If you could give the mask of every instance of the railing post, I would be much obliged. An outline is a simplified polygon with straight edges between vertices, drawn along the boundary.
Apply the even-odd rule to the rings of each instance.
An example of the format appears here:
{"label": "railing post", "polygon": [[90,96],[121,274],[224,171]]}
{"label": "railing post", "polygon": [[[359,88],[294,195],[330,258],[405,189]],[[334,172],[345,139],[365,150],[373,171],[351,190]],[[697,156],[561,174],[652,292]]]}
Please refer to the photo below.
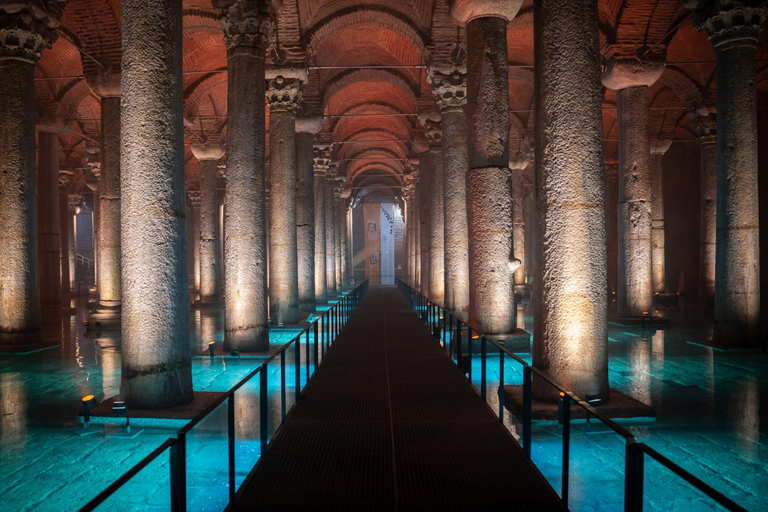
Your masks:
{"label": "railing post", "polygon": [[[295,341],[294,353],[295,363],[295,401],[299,401],[301,390],[300,376],[301,370],[301,362],[300,360],[301,352],[300,348],[301,334],[298,335]],[[307,345],[307,365],[309,361],[308,344]],[[307,340],[309,330],[307,330]]]}
{"label": "railing post", "polygon": [[182,433],[177,435],[177,441],[170,447],[171,497],[171,508],[172,512],[186,512],[186,434]]}
{"label": "railing post", "polygon": [[286,381],[285,358],[285,350],[280,351],[280,361],[281,383],[281,388],[280,392],[281,396],[281,421],[284,422],[286,417]]}
{"label": "railing post", "polygon": [[644,454],[641,448],[635,439],[628,439],[626,444],[625,477],[625,512],[642,512],[643,508],[644,464]]}
{"label": "railing post", "polygon": [[487,341],[484,336],[479,339],[481,339],[481,397],[484,401],[486,398],[486,364],[487,346],[486,348]]}
{"label": "railing post", "polygon": [[473,332],[472,328],[468,326],[468,353],[467,351],[468,359],[468,377],[470,384],[472,381],[472,366],[473,344]]}
{"label": "railing post", "polygon": [[532,374],[531,367],[527,365],[523,367],[523,441],[524,445],[523,447],[525,455],[530,459],[531,457],[532,419]]}
{"label": "railing post", "polygon": [[261,367],[262,369],[260,377],[260,447],[261,451],[260,456],[262,457],[266,455],[268,440],[268,408],[267,371],[267,365],[264,363]]}
{"label": "railing post", "polygon": [[228,421],[227,425],[228,429],[228,449],[229,491],[229,503],[231,504],[234,500],[236,491],[235,486],[235,413],[234,392],[228,398]]}
{"label": "railing post", "polygon": [[[316,321],[314,325],[314,345],[315,367],[315,371],[319,364],[319,349],[318,345],[319,331],[319,327],[320,321]],[[308,378],[309,380],[309,373]]]}
{"label": "railing post", "polygon": [[563,422],[562,431],[563,441],[562,464],[562,483],[561,500],[563,505],[567,510],[568,506],[569,471],[569,457],[570,435],[570,413],[571,399],[567,394],[563,394],[562,399],[562,410]]}
{"label": "railing post", "polygon": [[457,341],[455,349],[456,351],[456,360],[457,364],[461,369],[462,365],[462,341],[461,328],[462,322],[457,319],[456,332],[456,341]]}
{"label": "railing post", "polygon": [[[504,408],[504,365],[504,351],[499,350],[499,388],[498,392],[499,396],[499,421],[503,426]],[[525,425],[522,432],[525,437]]]}

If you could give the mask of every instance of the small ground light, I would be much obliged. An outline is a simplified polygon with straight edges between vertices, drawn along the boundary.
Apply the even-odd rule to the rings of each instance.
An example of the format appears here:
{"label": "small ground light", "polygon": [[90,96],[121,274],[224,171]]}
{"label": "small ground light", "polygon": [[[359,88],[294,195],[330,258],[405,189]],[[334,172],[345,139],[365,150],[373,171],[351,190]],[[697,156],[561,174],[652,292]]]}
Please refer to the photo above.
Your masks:
{"label": "small ground light", "polygon": [[279,329],[283,329],[284,325],[282,322],[278,322],[278,327]]}
{"label": "small ground light", "polygon": [[112,411],[114,415],[120,417],[124,416],[126,419],[126,429],[129,434],[130,432],[130,424],[129,411],[128,407],[127,402],[123,401],[114,401],[112,407]]}
{"label": "small ground light", "polygon": [[[586,400],[589,405],[593,407],[597,407],[602,405],[602,399],[596,394],[594,395],[586,395]],[[586,411],[586,419],[587,423],[590,423],[590,415],[589,411]]]}
{"label": "small ground light", "polygon": [[231,356],[236,357],[240,357],[239,351],[237,350],[231,350],[230,353]]}
{"label": "small ground light", "polygon": [[89,424],[90,418],[90,411],[97,406],[98,403],[93,394],[83,396],[82,400],[83,408],[84,424],[86,428]]}
{"label": "small ground light", "polygon": [[216,346],[216,342],[214,341],[210,341],[208,344],[208,348],[210,355],[211,358],[215,357],[214,356],[214,351]]}

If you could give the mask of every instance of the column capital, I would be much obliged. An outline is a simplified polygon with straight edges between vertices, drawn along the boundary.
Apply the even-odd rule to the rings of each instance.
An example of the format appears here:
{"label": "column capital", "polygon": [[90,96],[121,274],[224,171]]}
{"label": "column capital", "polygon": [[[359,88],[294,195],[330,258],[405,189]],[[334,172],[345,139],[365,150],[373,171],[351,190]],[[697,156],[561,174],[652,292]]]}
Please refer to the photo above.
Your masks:
{"label": "column capital", "polygon": [[763,0],[754,1],[744,0],[685,0],[684,5],[693,11],[692,22],[699,31],[706,31],[709,40],[715,48],[746,44],[756,45],[758,38],[762,29],[763,22],[768,14],[768,4]]}
{"label": "column capital", "polygon": [[716,143],[717,121],[717,114],[716,107],[712,106],[707,106],[701,105],[701,106],[689,108],[689,121],[692,128],[702,144],[711,143]]}
{"label": "column capital", "polygon": [[442,135],[441,116],[438,114],[419,114],[419,121],[422,127],[424,134],[428,141],[430,149],[440,146],[442,142]]}
{"label": "column capital", "polygon": [[199,161],[208,160],[217,161],[223,157],[225,153],[225,150],[220,143],[201,143],[199,144],[192,144],[190,147],[192,153]]}
{"label": "column capital", "polygon": [[604,70],[601,77],[602,83],[606,88],[616,91],[630,87],[645,86],[650,87],[659,79],[665,68],[665,61],[657,56],[650,56],[646,58],[617,58],[613,57],[607,60]]}
{"label": "column capital", "polygon": [[188,192],[187,190],[187,195],[191,203],[194,208],[199,208],[201,204],[201,192],[198,190],[189,190]]}
{"label": "column capital", "polygon": [[530,158],[525,152],[518,151],[515,155],[510,156],[509,163],[509,168],[513,171],[521,172],[522,170],[526,169],[531,162]]}
{"label": "column capital", "polygon": [[618,183],[619,167],[618,162],[604,162],[605,177],[605,181],[611,183]]}
{"label": "column capital", "polygon": [[108,97],[115,97],[119,98],[121,95],[121,73],[118,71],[102,74],[86,74],[85,77],[86,82],[90,90],[93,94],[101,99]]}
{"label": "column capital", "polygon": [[75,213],[76,209],[80,204],[82,200],[82,196],[79,194],[68,194],[68,211],[74,213]]}
{"label": "column capital", "polygon": [[68,133],[72,131],[72,129],[64,118],[53,115],[46,115],[35,124],[35,130],[38,132],[48,133],[60,135]]}
{"label": "column capital", "polygon": [[664,155],[670,148],[672,143],[672,139],[661,139],[657,137],[651,137],[649,143],[650,141],[650,153],[653,155]]}
{"label": "column capital", "polygon": [[427,68],[427,78],[431,85],[433,94],[435,96],[438,108],[440,112],[444,112],[452,110],[460,110],[466,105],[467,83],[467,76],[466,65],[462,65],[458,66],[449,62],[441,62],[439,63],[430,63]]}
{"label": "column capital", "polygon": [[213,0],[212,5],[218,12],[218,18],[224,33],[225,44],[228,50],[240,47],[250,47],[265,51],[275,31],[275,23],[274,18],[282,12],[282,0]]}
{"label": "column capital", "polygon": [[266,84],[266,89],[265,94],[270,112],[276,112],[278,111],[296,113],[300,111],[303,92],[303,85],[307,80],[306,70],[295,68],[268,67],[265,72]]}
{"label": "column capital", "polygon": [[66,170],[59,170],[59,175],[58,180],[60,188],[67,188],[72,181],[72,178],[74,173],[70,171]]}
{"label": "column capital", "polygon": [[60,18],[63,11],[64,2],[56,0],[25,0],[27,1],[9,2],[0,5],[0,60],[18,60],[32,64],[36,63],[40,59],[42,50],[51,47],[57,36],[55,29],[60,26]]}
{"label": "column capital", "polygon": [[314,175],[318,177],[325,176],[328,172],[331,161],[331,153],[332,147],[329,145],[313,145],[313,165]]}
{"label": "column capital", "polygon": [[462,27],[474,19],[480,18],[497,17],[505,19],[508,23],[513,20],[523,3],[523,0],[449,0],[450,13],[454,23]]}
{"label": "column capital", "polygon": [[303,133],[316,134],[322,129],[323,117],[322,115],[312,115],[310,116],[300,116],[296,118],[295,127],[295,133]]}

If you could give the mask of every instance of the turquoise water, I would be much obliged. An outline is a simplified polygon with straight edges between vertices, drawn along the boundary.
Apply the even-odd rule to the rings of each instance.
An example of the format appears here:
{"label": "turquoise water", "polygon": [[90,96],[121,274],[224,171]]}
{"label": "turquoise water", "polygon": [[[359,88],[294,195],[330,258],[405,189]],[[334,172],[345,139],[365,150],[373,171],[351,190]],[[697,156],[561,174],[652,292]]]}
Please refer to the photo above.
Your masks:
{"label": "turquoise water", "polygon": [[[103,330],[99,337],[86,337],[82,321],[86,314],[85,304],[79,304],[78,313],[47,328],[55,329],[62,342],[60,347],[22,356],[0,355],[0,466],[5,477],[0,481],[1,511],[76,511],[170,437],[174,437],[187,420],[132,420],[130,434],[124,427],[124,421],[114,422],[94,419],[86,430],[78,416],[81,411],[81,397],[93,393],[98,400],[118,395],[120,386],[119,331]],[[228,500],[227,431],[226,401],[187,435],[188,510],[223,510]],[[168,510],[170,505],[170,473],[168,449],[98,509],[111,511]],[[236,485],[240,485],[260,456],[259,381],[258,375],[235,393]],[[195,391],[226,391],[263,363],[266,357],[249,358],[196,356],[192,361],[193,383]],[[204,351],[211,340],[223,341],[222,309],[193,310],[190,320],[193,351]],[[268,364],[269,428],[270,438],[281,420],[280,357]],[[286,396],[285,410],[290,409],[295,397],[294,349],[287,349],[285,366]],[[300,329],[274,329],[270,334],[271,346],[283,345],[296,337]],[[306,337],[301,337],[301,386],[306,383]],[[309,372],[314,372],[314,355],[310,356]],[[310,332],[310,349],[314,340]]]}

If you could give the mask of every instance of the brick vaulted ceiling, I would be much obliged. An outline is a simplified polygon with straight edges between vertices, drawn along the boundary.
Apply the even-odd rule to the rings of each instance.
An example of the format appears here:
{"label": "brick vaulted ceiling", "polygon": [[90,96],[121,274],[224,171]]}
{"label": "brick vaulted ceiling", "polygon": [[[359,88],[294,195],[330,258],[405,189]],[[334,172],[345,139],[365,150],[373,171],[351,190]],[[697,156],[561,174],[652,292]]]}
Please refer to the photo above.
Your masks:
{"label": "brick vaulted ceiling", "polygon": [[[451,23],[446,0],[285,0],[278,22],[279,47],[286,52],[288,64],[308,67],[309,79],[304,96],[304,114],[324,114],[323,130],[316,136],[318,142],[334,143],[333,157],[349,185],[369,184],[396,185],[409,168],[407,163],[425,143],[416,115],[437,109],[423,67],[428,61],[446,60],[457,43],[464,45],[464,32]],[[705,35],[693,27],[681,0],[599,0],[601,50],[603,57],[648,54],[664,56],[668,64],[660,80],[651,87],[651,136],[681,140],[694,140],[687,116],[689,110],[715,103],[715,54]],[[75,173],[75,190],[84,190],[85,181],[94,181],[88,164],[98,159],[100,105],[86,85],[83,75],[120,69],[120,0],[70,0],[65,8],[60,35],[52,49],[45,51],[37,67],[36,110],[38,118],[61,117],[73,130],[61,136],[63,165]],[[227,102],[226,53],[223,36],[210,0],[184,0],[184,111],[187,146],[200,140],[226,140]],[[513,152],[533,136],[533,0],[526,0],[515,20],[508,25],[511,148]],[[606,161],[617,159],[616,95],[611,91],[604,91],[603,119]],[[758,49],[758,101],[761,106],[768,97],[768,65],[762,44]],[[187,149],[187,185],[194,190],[198,177],[197,161]]]}

